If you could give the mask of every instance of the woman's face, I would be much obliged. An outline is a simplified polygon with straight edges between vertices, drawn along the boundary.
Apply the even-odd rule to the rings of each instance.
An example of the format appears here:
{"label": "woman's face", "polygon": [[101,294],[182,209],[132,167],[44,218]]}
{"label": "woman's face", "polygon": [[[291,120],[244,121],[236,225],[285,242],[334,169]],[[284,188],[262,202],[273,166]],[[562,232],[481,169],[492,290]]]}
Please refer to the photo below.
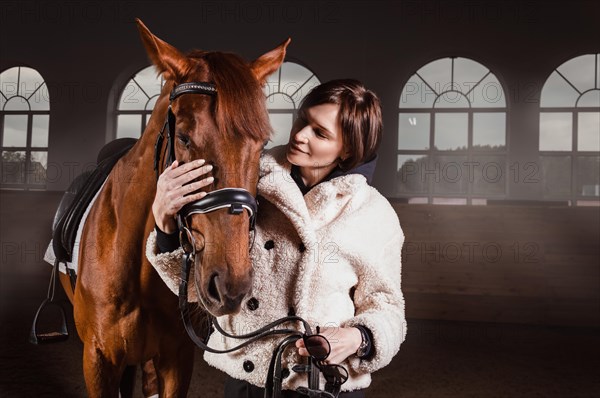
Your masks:
{"label": "woman's face", "polygon": [[321,171],[319,173],[323,178],[336,167],[340,158],[344,158],[343,144],[341,127],[338,119],[339,105],[330,103],[314,106],[300,113],[292,128],[287,149],[287,158],[289,162],[302,168]]}

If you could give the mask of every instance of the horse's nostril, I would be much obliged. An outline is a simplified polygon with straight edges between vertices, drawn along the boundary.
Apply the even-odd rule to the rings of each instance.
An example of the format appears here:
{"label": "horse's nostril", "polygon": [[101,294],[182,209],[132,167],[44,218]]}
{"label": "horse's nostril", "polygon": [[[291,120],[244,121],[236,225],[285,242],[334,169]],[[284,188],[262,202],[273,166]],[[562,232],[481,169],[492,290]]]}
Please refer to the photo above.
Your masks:
{"label": "horse's nostril", "polygon": [[211,276],[208,287],[208,292],[209,296],[217,302],[220,302],[221,300],[219,292],[217,285],[217,282],[218,274],[216,273]]}

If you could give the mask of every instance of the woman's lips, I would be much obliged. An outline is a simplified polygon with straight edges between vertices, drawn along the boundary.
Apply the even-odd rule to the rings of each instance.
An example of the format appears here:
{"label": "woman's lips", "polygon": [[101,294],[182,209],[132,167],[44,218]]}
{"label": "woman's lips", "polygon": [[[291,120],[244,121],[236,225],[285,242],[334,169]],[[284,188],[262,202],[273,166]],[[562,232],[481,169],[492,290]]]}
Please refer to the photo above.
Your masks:
{"label": "woman's lips", "polygon": [[308,153],[299,148],[296,144],[292,144],[291,147],[292,150],[306,154]]}

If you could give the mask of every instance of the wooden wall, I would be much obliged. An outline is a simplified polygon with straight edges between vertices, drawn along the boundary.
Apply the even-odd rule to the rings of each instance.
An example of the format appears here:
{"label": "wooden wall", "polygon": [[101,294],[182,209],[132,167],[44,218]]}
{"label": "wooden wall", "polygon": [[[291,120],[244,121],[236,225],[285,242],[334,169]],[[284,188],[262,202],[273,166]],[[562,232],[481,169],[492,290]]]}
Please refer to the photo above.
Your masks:
{"label": "wooden wall", "polygon": [[[406,310],[408,318],[600,327],[600,208],[588,208],[504,206],[440,206],[395,204],[406,239],[403,252],[403,289],[406,299]],[[62,196],[60,192],[34,192],[0,191],[0,216],[1,246],[0,283],[4,305],[16,300],[42,301],[50,269],[42,260],[49,239],[54,210]]]}
{"label": "wooden wall", "polygon": [[600,209],[541,206],[441,206],[394,204],[406,237],[403,253],[403,290],[406,296],[407,316],[414,318],[563,325],[600,326]]}

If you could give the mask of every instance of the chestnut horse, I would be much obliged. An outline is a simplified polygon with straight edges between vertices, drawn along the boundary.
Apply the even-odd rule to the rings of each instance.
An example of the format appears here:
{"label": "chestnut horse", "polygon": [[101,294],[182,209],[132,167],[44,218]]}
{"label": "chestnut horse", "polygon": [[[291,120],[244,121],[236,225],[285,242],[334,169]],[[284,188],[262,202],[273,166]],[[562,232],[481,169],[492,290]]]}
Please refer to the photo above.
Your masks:
{"label": "chestnut horse", "polygon": [[[146,240],[155,225],[151,209],[156,190],[156,176],[153,169],[155,146],[170,105],[175,118],[175,157],[182,163],[201,158],[215,164],[212,173],[216,180],[204,190],[210,191],[227,187],[243,188],[256,196],[259,157],[264,143],[269,137],[271,131],[262,86],[269,75],[278,69],[284,58],[288,40],[250,63],[235,54],[216,52],[194,51],[186,55],[152,34],[141,21],[137,20],[138,29],[149,57],[166,81],[143,135],[135,145],[114,167],[92,208],[84,226],[76,288],[72,297],[76,327],[83,344],[83,368],[89,397],[117,397],[122,376],[132,365],[143,364],[145,369],[155,367],[160,397],[186,397],[192,373],[194,346],[185,331],[178,308],[177,298],[168,289],[145,257]],[[238,312],[242,298],[251,288],[251,264],[249,258],[249,216],[231,216],[225,209],[206,214],[194,214],[188,224],[193,235],[198,253],[210,246],[210,255],[197,255],[194,267],[197,294],[209,313],[219,315]],[[180,95],[170,103],[169,94],[175,86],[187,82],[208,82],[216,87],[216,96],[191,94]],[[67,291],[71,290],[68,278],[61,274],[61,282]],[[160,169],[164,169],[165,161],[161,158]]]}

